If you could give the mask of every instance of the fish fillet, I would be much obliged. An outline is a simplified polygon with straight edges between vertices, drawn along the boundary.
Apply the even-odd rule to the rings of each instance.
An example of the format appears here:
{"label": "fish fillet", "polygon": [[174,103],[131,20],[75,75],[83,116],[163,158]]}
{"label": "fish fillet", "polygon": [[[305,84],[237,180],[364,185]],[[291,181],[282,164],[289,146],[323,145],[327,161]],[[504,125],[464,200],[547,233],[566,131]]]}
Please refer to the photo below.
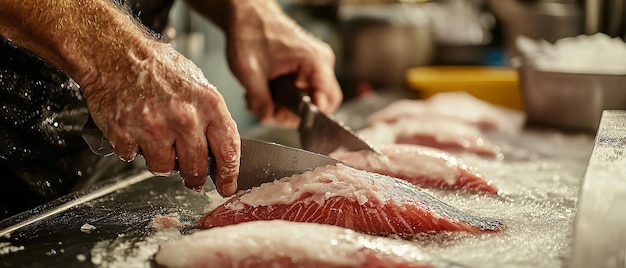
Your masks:
{"label": "fish fillet", "polygon": [[443,118],[404,118],[392,123],[379,123],[360,130],[356,134],[374,144],[413,144],[431,147],[449,151],[465,151],[488,157],[497,157],[500,153],[500,148],[489,141],[477,127],[460,122]]}
{"label": "fish fillet", "polygon": [[250,190],[240,192],[220,206],[203,216],[198,225],[203,228],[210,228],[235,224],[248,221],[280,219],[299,222],[310,222],[334,225],[369,234],[382,235],[394,234],[408,236],[426,232],[455,231],[463,231],[471,233],[494,232],[500,231],[500,222],[494,219],[477,217],[463,212],[431,196],[408,182],[396,178],[352,168],[342,164],[315,168],[311,171],[263,184]]}
{"label": "fish fillet", "polygon": [[465,123],[475,125],[483,129],[494,130],[510,133],[518,132],[521,128],[525,120],[523,113],[502,107],[483,101],[464,92],[450,92],[446,93],[439,93],[425,100],[399,100],[392,103],[369,117],[368,121],[372,124],[379,122],[394,122],[403,118],[415,118],[434,117],[445,118],[449,120],[456,120]]}
{"label": "fish fillet", "polygon": [[423,187],[449,189],[464,189],[497,194],[498,189],[490,184],[479,174],[463,163],[458,159],[440,150],[416,145],[401,144],[380,145],[376,148],[384,155],[377,154],[370,151],[337,151],[330,154],[329,156],[356,168],[378,173],[406,180],[412,184]]}
{"label": "fish fillet", "polygon": [[361,234],[348,229],[327,225],[311,223],[302,223],[279,220],[257,221],[200,231],[175,241],[167,242],[161,246],[155,257],[156,262],[163,266],[173,268],[229,267],[250,268],[330,267],[339,267],[343,268],[356,267],[424,268],[429,267],[452,267],[456,265],[426,254],[417,246],[407,241]]}

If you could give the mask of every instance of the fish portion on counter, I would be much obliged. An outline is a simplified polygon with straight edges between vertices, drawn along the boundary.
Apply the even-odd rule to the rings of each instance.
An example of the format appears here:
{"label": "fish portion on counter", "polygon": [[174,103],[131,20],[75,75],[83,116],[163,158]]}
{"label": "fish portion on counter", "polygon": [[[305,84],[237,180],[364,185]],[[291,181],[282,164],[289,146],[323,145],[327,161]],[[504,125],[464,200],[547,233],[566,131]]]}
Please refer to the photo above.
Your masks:
{"label": "fish portion on counter", "polygon": [[495,157],[500,155],[500,147],[493,144],[487,139],[482,130],[497,131],[507,133],[516,133],[520,131],[525,121],[523,113],[489,103],[464,92],[450,92],[437,94],[425,100],[398,100],[369,116],[368,121],[369,126],[357,132],[361,137],[375,144],[389,144],[389,143],[422,145],[449,151],[465,151],[488,157]]}
{"label": "fish portion on counter", "polygon": [[392,103],[383,109],[373,114],[369,118],[369,123],[373,124],[381,122],[392,123],[399,120],[407,118],[413,118],[420,119],[433,117],[448,121],[451,120],[480,127],[481,129],[492,130],[511,133],[519,131],[523,125],[524,121],[524,117],[522,113],[518,112],[483,101],[467,93],[459,91],[460,92],[439,93],[425,100],[399,100]]}
{"label": "fish portion on counter", "polygon": [[406,268],[451,267],[455,265],[424,253],[419,247],[406,241],[362,234],[341,227],[311,223],[302,223],[278,220],[271,221],[257,221],[200,231],[181,239],[163,244],[155,258],[158,264],[168,267],[260,267],[343,267],[401,267]]}
{"label": "fish portion on counter", "polygon": [[497,157],[500,153],[500,148],[489,141],[477,127],[458,121],[432,117],[425,118],[408,118],[400,119],[391,123],[378,123],[358,131],[357,134],[363,138],[376,145],[383,144],[410,144],[421,145],[449,151],[465,151],[488,157]]}
{"label": "fish portion on counter", "polygon": [[329,156],[357,168],[405,180],[420,187],[450,189],[465,189],[473,191],[497,194],[498,189],[485,180],[482,176],[456,158],[440,150],[423,146],[404,144],[389,144],[376,147],[383,154],[380,155],[370,151],[339,151],[333,152]]}
{"label": "fish portion on counter", "polygon": [[499,220],[474,216],[459,210],[435,198],[408,182],[388,176],[352,168],[342,164],[318,167],[311,171],[277,180],[239,193],[200,219],[199,226],[203,228],[210,228],[252,221],[280,219],[299,222],[310,222],[334,225],[369,234],[410,236],[422,233],[448,231],[462,231],[471,233],[500,232],[501,223]]}

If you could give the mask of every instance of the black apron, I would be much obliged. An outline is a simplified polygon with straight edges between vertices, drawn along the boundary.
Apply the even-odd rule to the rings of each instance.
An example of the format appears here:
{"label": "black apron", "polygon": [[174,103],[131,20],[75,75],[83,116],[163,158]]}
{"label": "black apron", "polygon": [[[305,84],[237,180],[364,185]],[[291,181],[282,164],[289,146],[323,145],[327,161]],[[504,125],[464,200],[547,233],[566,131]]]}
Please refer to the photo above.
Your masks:
{"label": "black apron", "polygon": [[[61,71],[38,57],[19,48],[0,36],[0,220],[59,197],[95,180],[94,176],[106,178],[131,166],[114,157],[100,158],[91,152],[82,138],[81,131],[88,117],[86,104],[77,84]],[[137,0],[121,1],[117,0],[113,2],[130,10],[139,21],[156,33],[160,33],[164,29],[173,0]]]}

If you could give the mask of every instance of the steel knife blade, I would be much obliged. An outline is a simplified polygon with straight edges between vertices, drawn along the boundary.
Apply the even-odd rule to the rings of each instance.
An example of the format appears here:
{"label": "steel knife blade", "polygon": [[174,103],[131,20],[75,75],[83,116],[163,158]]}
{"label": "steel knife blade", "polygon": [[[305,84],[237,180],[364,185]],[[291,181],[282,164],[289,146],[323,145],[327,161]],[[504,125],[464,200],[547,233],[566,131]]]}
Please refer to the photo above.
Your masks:
{"label": "steel knife blade", "polygon": [[[303,173],[314,169],[315,167],[329,165],[334,165],[341,162],[324,155],[275,143],[268,142],[251,139],[242,139],[242,145],[240,163],[240,171],[237,183],[237,190],[244,190],[259,186],[263,183],[270,182],[281,178]],[[214,158],[212,157],[210,176],[215,185],[215,167]]]}
{"label": "steel knife blade", "polygon": [[269,85],[273,98],[276,102],[298,115],[301,119],[298,129],[302,146],[304,149],[327,155],[341,148],[351,151],[368,150],[381,154],[374,147],[354,133],[351,129],[331,115],[327,115],[321,112],[316,105],[312,102],[311,98],[295,86],[295,79],[292,75],[280,77],[271,81]]}

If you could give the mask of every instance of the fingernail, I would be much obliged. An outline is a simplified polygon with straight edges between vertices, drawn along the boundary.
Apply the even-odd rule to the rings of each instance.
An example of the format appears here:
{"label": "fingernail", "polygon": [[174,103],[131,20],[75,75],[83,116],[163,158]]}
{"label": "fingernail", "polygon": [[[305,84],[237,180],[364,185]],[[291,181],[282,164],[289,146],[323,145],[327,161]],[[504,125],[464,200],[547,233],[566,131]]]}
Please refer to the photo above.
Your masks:
{"label": "fingernail", "polygon": [[124,156],[118,155],[118,158],[123,161],[128,163],[134,161],[136,157],[136,153],[135,155],[128,155]]}
{"label": "fingernail", "polygon": [[203,184],[198,184],[192,185],[190,184],[185,180],[183,178],[182,182],[185,187],[194,191],[195,192],[200,192],[203,188]]}
{"label": "fingernail", "polygon": [[177,174],[176,173],[175,171],[163,172],[153,172],[151,171],[152,174],[159,177],[165,177],[173,175]]}
{"label": "fingernail", "polygon": [[229,196],[234,194],[236,192],[237,188],[237,184],[235,183],[230,183],[222,186],[222,191],[221,191],[225,196]]}
{"label": "fingernail", "polygon": [[185,187],[191,190],[196,193],[200,193],[202,191],[203,187],[202,185],[195,186],[191,186],[185,185]]}

